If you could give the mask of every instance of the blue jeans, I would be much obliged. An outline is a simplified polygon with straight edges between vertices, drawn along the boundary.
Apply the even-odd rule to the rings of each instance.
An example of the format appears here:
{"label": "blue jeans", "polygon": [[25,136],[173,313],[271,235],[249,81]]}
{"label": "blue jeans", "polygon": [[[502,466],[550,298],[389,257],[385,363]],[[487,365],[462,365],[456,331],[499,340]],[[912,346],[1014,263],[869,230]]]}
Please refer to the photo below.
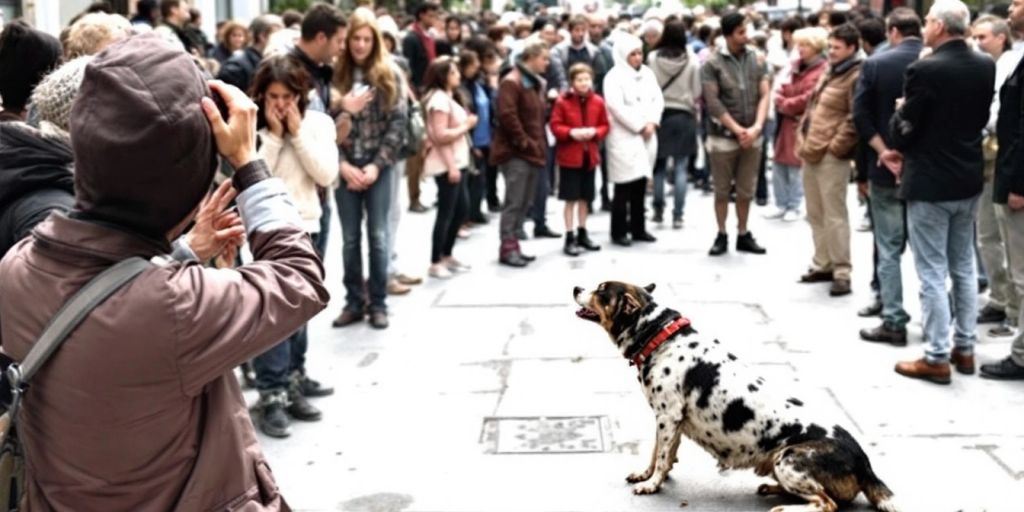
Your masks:
{"label": "blue jeans", "polygon": [[881,317],[884,322],[894,328],[904,328],[910,317],[903,307],[901,265],[901,259],[906,247],[906,209],[902,200],[898,198],[898,188],[881,186],[871,183],[869,192],[870,200],[869,205],[872,222],[874,239],[877,256],[877,271],[882,309]]}
{"label": "blue jeans", "polygon": [[782,164],[775,162],[773,166],[772,186],[776,204],[780,210],[786,210],[799,211],[802,200],[804,195],[802,178],[800,174],[800,167]]}
{"label": "blue jeans", "polygon": [[[682,219],[685,204],[687,185],[687,170],[689,157],[673,158],[672,170],[673,174],[673,219]],[[656,210],[663,210],[666,204],[665,199],[665,186],[667,170],[667,158],[658,158],[655,162],[653,174],[654,184],[654,196],[653,205]]]}
{"label": "blue jeans", "polygon": [[288,390],[289,385],[289,379],[291,372],[295,370],[304,371],[305,357],[308,345],[307,327],[303,325],[299,330],[280,343],[254,359],[253,364],[256,375],[256,385],[259,392]]}
{"label": "blue jeans", "polygon": [[[391,204],[392,180],[396,179],[392,166],[380,170],[380,176],[368,190],[356,192],[349,190],[343,181],[335,191],[335,195],[342,229],[343,245],[342,255],[344,272],[343,283],[346,289],[346,301],[345,310],[362,314],[369,302],[369,312],[386,312],[387,308],[385,303],[388,274],[388,243],[387,228],[388,214]],[[368,300],[364,292],[364,279],[361,241],[364,210],[366,212],[369,261]]]}
{"label": "blue jeans", "polygon": [[[962,353],[971,355],[976,338],[977,290],[974,255],[974,226],[979,196],[967,199],[937,202],[907,201],[909,238],[921,287],[920,291],[924,333],[926,340],[925,356],[930,363],[948,362],[950,352],[949,332],[952,312],[954,325],[953,345]],[[946,291],[946,275],[952,278],[952,305]]]}

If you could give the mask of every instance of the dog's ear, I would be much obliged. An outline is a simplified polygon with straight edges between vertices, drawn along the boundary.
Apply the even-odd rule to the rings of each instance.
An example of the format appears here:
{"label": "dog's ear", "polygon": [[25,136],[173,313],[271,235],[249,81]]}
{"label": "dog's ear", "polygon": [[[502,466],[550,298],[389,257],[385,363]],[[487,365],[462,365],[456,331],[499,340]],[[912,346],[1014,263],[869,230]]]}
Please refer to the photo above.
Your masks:
{"label": "dog's ear", "polygon": [[654,283],[651,283],[644,287],[644,291],[645,289],[648,293],[652,293],[655,290],[656,286]]}
{"label": "dog's ear", "polygon": [[631,293],[625,293],[622,295],[623,299],[621,309],[623,313],[629,315],[634,313],[639,310],[641,306],[639,302],[635,296]]}

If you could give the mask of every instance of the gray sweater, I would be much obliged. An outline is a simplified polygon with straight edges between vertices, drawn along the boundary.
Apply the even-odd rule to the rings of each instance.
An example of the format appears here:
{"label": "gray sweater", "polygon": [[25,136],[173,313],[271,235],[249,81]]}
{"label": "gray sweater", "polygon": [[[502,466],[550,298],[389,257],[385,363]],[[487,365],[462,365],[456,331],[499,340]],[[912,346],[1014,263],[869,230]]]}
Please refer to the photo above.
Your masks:
{"label": "gray sweater", "polygon": [[[666,109],[684,110],[696,114],[696,101],[701,97],[701,86],[699,65],[697,57],[688,48],[686,53],[672,58],[659,55],[660,50],[652,50],[647,57],[647,64],[655,74],[659,87],[663,87],[663,96]],[[666,88],[665,86],[678,72],[679,76]]]}

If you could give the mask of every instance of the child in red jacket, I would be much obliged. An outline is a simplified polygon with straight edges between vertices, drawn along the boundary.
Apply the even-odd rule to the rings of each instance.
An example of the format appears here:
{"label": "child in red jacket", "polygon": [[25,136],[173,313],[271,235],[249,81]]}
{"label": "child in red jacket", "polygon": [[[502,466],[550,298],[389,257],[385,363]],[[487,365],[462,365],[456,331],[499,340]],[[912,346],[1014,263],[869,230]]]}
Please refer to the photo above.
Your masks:
{"label": "child in red jacket", "polygon": [[[556,140],[556,160],[560,168],[559,199],[565,200],[564,217],[566,234],[564,253],[571,256],[579,256],[583,249],[594,251],[601,249],[588,238],[586,227],[588,206],[595,198],[595,167],[600,164],[599,145],[609,132],[609,122],[603,99],[592,90],[593,70],[586,64],[580,63],[572,66],[569,71],[570,89],[558,97],[552,110],[550,126]],[[578,218],[578,230],[574,233],[573,213],[575,208]]]}

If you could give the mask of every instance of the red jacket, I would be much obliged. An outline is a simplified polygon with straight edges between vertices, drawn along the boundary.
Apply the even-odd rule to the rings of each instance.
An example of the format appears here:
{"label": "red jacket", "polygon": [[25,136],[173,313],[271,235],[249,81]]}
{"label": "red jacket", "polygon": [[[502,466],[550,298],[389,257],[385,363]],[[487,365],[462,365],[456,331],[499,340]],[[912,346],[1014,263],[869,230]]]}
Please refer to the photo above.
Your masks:
{"label": "red jacket", "polygon": [[[588,94],[581,100],[580,96],[572,90],[563,93],[557,98],[552,111],[550,124],[551,130],[557,142],[556,151],[556,161],[561,168],[579,168],[583,166],[585,151],[589,156],[590,171],[600,164],[599,143],[608,135],[609,123],[604,101],[600,96],[592,92]],[[582,127],[592,127],[596,129],[596,137],[588,141],[576,141],[570,135],[570,130]]]}
{"label": "red jacket", "polygon": [[779,126],[775,146],[775,161],[781,164],[798,167],[803,163],[796,154],[797,144],[797,131],[800,119],[804,114],[809,101],[821,76],[828,68],[826,59],[821,58],[816,63],[804,70],[799,70],[800,60],[792,62],[793,70],[790,82],[781,86],[775,97],[775,105],[777,110]]}

